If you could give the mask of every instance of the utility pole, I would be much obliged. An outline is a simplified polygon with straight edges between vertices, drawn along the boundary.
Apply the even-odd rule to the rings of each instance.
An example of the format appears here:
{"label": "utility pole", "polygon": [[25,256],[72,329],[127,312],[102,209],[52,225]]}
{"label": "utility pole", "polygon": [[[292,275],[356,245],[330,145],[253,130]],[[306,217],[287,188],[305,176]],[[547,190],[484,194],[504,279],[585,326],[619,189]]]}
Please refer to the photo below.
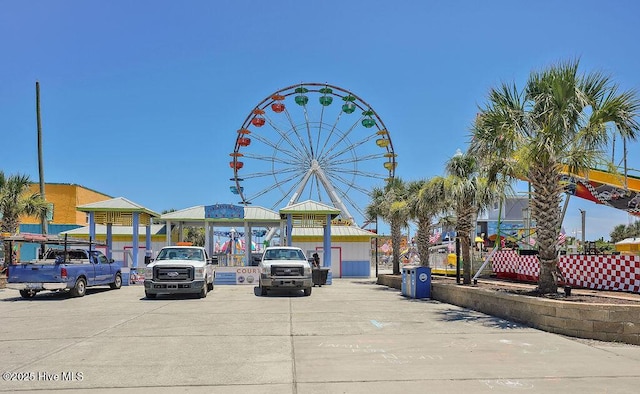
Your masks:
{"label": "utility pole", "polygon": [[[40,192],[41,197],[46,201],[45,194],[44,169],[43,165],[42,144],[42,129],[41,124],[40,101],[40,92],[39,83],[40,82],[36,81],[36,104],[37,126],[37,135],[38,157],[39,176]],[[41,219],[42,234],[48,234],[47,215]]]}

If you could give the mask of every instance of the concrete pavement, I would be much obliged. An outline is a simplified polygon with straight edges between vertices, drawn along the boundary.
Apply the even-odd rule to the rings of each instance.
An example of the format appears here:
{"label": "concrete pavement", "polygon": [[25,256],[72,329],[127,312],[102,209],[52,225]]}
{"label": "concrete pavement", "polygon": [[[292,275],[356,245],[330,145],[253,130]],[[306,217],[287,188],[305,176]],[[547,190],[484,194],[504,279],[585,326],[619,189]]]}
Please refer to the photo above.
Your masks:
{"label": "concrete pavement", "polygon": [[119,290],[91,289],[84,298],[70,298],[56,294],[41,293],[34,300],[22,300],[15,290],[0,290],[0,336],[2,347],[0,354],[0,392],[33,391],[118,392],[275,393],[393,393],[456,392],[495,393],[521,391],[536,392],[626,393],[637,392],[640,386],[640,347],[573,339],[541,331],[465,309],[431,300],[407,300],[396,290],[374,284],[374,279],[334,279],[332,286],[315,287],[310,298],[300,294],[274,293],[267,297],[256,297],[252,286],[216,286],[207,298],[159,297],[155,300],[145,300],[143,286],[128,286]]}

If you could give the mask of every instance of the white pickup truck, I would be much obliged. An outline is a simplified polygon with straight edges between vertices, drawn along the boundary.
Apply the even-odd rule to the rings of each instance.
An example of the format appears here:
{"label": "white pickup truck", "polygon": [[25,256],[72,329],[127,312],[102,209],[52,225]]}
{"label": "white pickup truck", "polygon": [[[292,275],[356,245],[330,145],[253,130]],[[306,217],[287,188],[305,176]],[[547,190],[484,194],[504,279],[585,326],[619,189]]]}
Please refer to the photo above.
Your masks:
{"label": "white pickup truck", "polygon": [[161,249],[156,257],[145,269],[145,277],[144,284],[146,298],[155,298],[159,294],[198,294],[200,298],[206,297],[208,292],[213,290],[215,273],[213,260],[208,255],[205,248],[194,246],[168,246]]}
{"label": "white pickup truck", "polygon": [[267,247],[263,253],[262,259],[258,266],[260,271],[259,286],[260,295],[265,296],[269,289],[277,288],[281,289],[298,290],[302,289],[305,296],[310,296],[313,287],[312,274],[312,267],[301,248],[296,247],[286,246],[277,246],[275,247]]}

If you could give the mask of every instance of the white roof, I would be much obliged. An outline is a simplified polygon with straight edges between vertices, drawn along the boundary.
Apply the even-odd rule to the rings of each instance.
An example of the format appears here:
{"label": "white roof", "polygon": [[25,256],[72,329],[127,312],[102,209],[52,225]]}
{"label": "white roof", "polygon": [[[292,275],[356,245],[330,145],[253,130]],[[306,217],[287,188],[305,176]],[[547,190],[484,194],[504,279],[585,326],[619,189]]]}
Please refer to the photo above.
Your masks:
{"label": "white roof", "polygon": [[204,215],[205,209],[203,204],[198,206],[190,207],[184,209],[166,213],[161,215],[159,219],[160,220],[204,220]]}
{"label": "white roof", "polygon": [[[355,226],[331,226],[331,236],[360,236],[377,237],[378,235],[370,231],[365,230]],[[292,230],[292,236],[323,236],[323,228],[316,227],[314,228],[304,228],[294,227]]]}
{"label": "white roof", "polygon": [[323,213],[340,214],[340,209],[318,202],[310,200],[305,201],[289,205],[281,209],[280,213],[304,212]]}
{"label": "white roof", "polygon": [[98,211],[114,211],[137,212],[143,212],[155,217],[161,216],[159,214],[129,200],[123,197],[119,197],[111,199],[77,206],[77,210],[85,212]]}
{"label": "white roof", "polygon": [[623,240],[616,243],[615,244],[615,245],[632,244],[640,244],[640,238],[635,237],[633,238],[627,238]]}
{"label": "white roof", "polygon": [[[159,221],[205,221],[205,205],[199,205],[172,212],[166,213],[160,216]],[[258,206],[244,206],[244,219],[237,219],[240,221],[244,220],[251,221],[280,221],[280,217],[277,212]],[[228,219],[220,219],[220,221],[224,221]]]}
{"label": "white roof", "polygon": [[249,220],[273,220],[277,221],[280,220],[280,215],[276,212],[263,207],[258,206],[254,206],[248,207],[247,205],[244,209],[245,218]]}

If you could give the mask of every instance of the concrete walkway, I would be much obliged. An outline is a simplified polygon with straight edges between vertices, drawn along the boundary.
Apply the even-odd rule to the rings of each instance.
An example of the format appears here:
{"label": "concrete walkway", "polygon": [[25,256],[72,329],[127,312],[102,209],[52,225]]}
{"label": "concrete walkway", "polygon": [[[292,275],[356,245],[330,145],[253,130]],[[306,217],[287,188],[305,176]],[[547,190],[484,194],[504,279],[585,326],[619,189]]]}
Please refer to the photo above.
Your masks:
{"label": "concrete walkway", "polygon": [[495,393],[520,391],[535,392],[632,393],[640,388],[640,347],[573,339],[536,330],[476,312],[434,301],[404,299],[397,290],[374,284],[374,279],[334,279],[332,286],[314,287],[311,297],[281,293],[259,298],[251,286],[218,286],[204,299],[159,297],[155,300],[145,300],[142,286],[129,286],[116,291],[102,289],[90,290],[84,298],[68,298],[62,295],[41,293],[34,300],[21,300],[15,290],[0,290],[0,367],[4,377],[0,382],[0,392],[39,391],[114,393],[170,392],[185,391],[200,393],[445,393],[454,392]]}

